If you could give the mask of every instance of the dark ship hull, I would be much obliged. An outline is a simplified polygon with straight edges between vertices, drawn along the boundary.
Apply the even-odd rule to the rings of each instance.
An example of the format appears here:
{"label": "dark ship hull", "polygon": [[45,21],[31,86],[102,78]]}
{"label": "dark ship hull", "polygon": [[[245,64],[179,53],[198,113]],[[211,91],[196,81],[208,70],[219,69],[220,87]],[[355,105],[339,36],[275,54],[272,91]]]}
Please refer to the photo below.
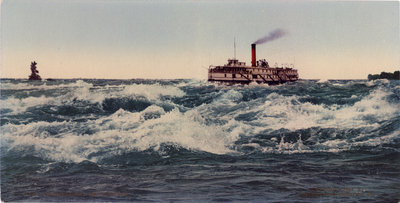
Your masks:
{"label": "dark ship hull", "polygon": [[275,85],[284,83],[297,81],[299,77],[297,70],[292,68],[282,67],[270,67],[266,61],[262,60],[256,61],[256,48],[255,44],[252,44],[252,66],[246,66],[245,62],[240,62],[236,59],[229,59],[227,64],[220,66],[210,66],[208,72],[208,81],[213,82],[240,83],[244,84],[248,84],[253,82],[260,83],[266,83],[270,85]]}

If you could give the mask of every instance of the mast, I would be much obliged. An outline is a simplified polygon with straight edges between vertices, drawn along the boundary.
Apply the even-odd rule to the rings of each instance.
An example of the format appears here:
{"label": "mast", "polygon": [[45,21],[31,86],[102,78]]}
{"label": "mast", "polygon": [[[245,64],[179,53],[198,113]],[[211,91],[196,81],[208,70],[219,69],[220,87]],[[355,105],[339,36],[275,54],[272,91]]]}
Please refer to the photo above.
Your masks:
{"label": "mast", "polygon": [[236,59],[236,41],[234,36],[234,59]]}

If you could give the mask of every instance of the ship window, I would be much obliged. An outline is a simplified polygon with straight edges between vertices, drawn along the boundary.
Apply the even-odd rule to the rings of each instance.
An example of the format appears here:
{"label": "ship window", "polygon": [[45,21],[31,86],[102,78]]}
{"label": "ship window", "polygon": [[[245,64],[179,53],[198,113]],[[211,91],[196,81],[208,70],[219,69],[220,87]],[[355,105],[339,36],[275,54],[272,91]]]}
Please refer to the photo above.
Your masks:
{"label": "ship window", "polygon": [[224,76],[225,77],[227,77],[225,73]]}
{"label": "ship window", "polygon": [[232,74],[232,78],[236,78],[236,74]]}
{"label": "ship window", "polygon": [[254,77],[256,80],[257,76],[258,75],[253,75],[253,79]]}

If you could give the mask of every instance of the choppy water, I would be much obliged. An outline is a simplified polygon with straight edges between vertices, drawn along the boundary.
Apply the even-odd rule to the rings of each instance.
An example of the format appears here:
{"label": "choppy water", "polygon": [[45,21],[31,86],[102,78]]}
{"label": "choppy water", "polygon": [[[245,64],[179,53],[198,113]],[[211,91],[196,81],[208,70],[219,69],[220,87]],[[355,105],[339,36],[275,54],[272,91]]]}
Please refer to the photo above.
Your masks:
{"label": "choppy water", "polygon": [[180,201],[188,202],[231,201],[259,202],[274,201],[339,201],[396,202],[400,200],[400,83],[396,81],[329,81],[325,82],[303,81],[277,86],[253,85],[244,86],[240,85],[229,86],[194,80],[61,80],[37,82],[2,79],[1,84],[1,197],[3,201]]}

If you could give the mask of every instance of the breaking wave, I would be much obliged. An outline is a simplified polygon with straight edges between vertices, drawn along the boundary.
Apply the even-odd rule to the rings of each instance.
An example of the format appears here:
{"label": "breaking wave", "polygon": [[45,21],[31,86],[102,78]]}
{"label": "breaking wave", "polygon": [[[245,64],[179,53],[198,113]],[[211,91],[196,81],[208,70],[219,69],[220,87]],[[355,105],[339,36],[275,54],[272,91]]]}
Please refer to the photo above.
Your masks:
{"label": "breaking wave", "polygon": [[2,81],[1,114],[2,148],[9,153],[26,153],[46,160],[64,162],[80,162],[86,160],[96,162],[133,152],[145,152],[152,151],[168,156],[165,152],[165,146],[197,152],[204,152],[214,154],[228,154],[234,156],[256,153],[302,153],[335,152],[357,150],[364,147],[390,146],[398,144],[400,137],[399,116],[399,85],[385,81],[368,82],[364,81],[327,81],[321,82],[304,81],[297,83],[274,86],[253,85],[249,86],[229,86],[208,84],[202,81],[166,81],[162,83],[155,81],[144,83],[130,83],[126,81],[49,81],[37,84]]}

